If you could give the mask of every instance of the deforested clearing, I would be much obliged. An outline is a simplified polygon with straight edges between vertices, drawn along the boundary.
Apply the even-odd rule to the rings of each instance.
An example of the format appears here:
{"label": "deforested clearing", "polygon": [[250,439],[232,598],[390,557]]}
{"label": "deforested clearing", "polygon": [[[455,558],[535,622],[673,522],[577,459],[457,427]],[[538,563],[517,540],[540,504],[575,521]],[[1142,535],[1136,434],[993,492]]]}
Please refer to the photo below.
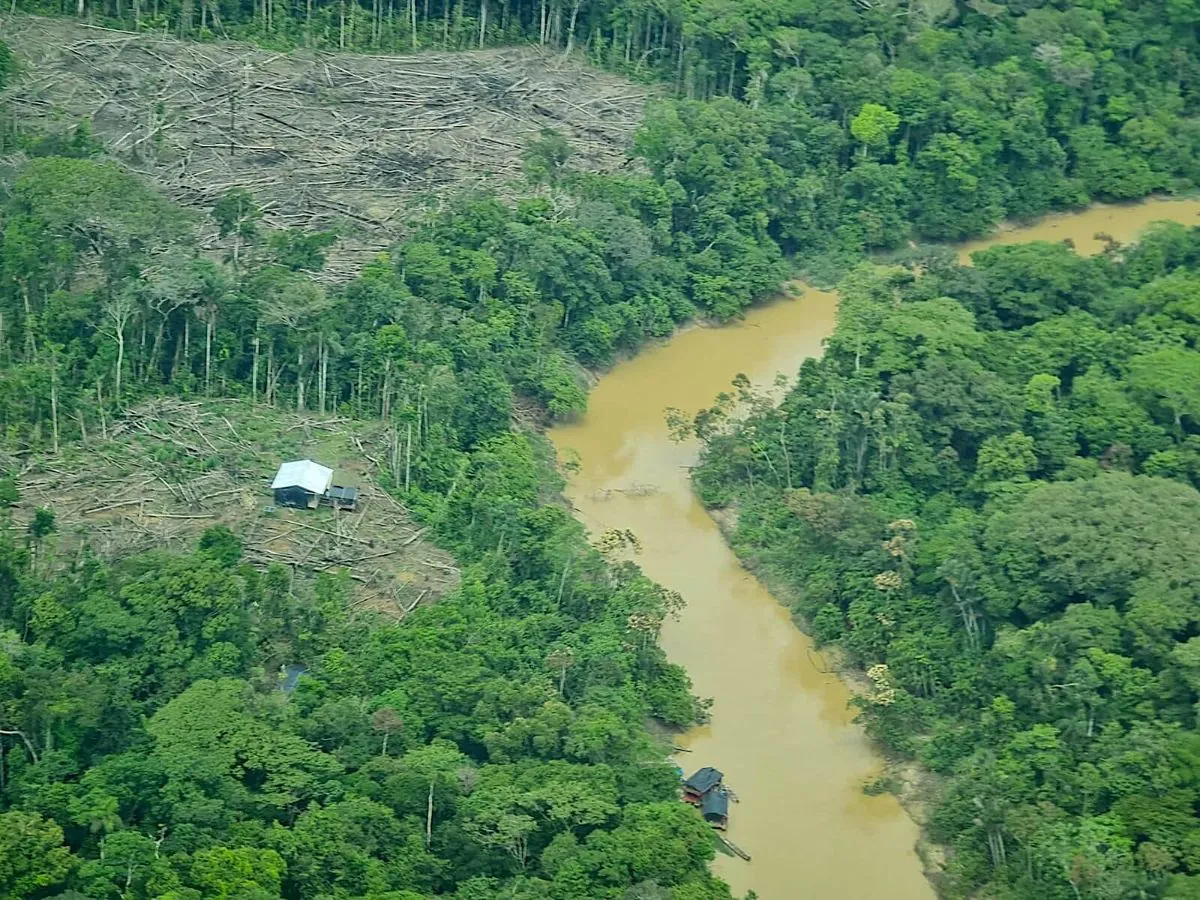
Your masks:
{"label": "deforested clearing", "polygon": [[[58,563],[77,561],[86,548],[104,560],[118,560],[151,550],[186,551],[213,525],[224,525],[240,536],[247,561],[264,567],[279,563],[295,574],[342,573],[347,576],[352,608],[365,608],[395,620],[452,592],[460,579],[455,559],[431,542],[431,536],[385,488],[387,459],[396,435],[381,422],[312,413],[292,413],[229,398],[213,401],[158,398],[126,410],[84,446],[72,446],[60,455],[32,455],[22,460],[0,453],[0,470],[15,471],[23,502],[15,510],[15,521],[24,527],[41,508],[55,510]],[[276,509],[268,485],[280,461],[313,457],[333,467],[339,479],[359,489],[355,511]]]}
{"label": "deforested clearing", "polygon": [[271,51],[235,43],[187,43],[154,33],[131,33],[33,17],[17,17],[6,23],[6,37],[24,53],[23,76],[9,86],[6,97],[23,123],[52,131],[85,119],[107,150],[184,204],[206,209],[233,186],[251,189],[271,226],[338,230],[343,245],[331,259],[332,277],[351,276],[367,258],[400,238],[421,213],[463,190],[489,188],[501,191],[520,174],[524,143],[547,127],[561,131],[575,150],[573,165],[584,170],[612,171],[629,164],[628,149],[650,88],[592,70],[572,59],[534,47],[393,56]]}

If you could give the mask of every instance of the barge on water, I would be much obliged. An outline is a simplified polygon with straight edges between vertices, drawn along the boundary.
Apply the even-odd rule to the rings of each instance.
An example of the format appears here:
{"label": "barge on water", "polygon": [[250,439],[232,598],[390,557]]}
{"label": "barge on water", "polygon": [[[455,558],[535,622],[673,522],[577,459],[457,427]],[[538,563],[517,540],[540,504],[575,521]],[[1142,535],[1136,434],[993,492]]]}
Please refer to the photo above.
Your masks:
{"label": "barge on water", "polygon": [[707,766],[698,770],[683,781],[683,799],[691,805],[700,807],[702,803],[702,798],[711,791],[722,788],[723,774],[720,770]]}
{"label": "barge on water", "polygon": [[704,819],[716,829],[724,831],[728,824],[729,795],[726,790],[718,788],[708,792],[702,799],[700,808]]}
{"label": "barge on water", "polygon": [[699,809],[705,820],[719,830],[727,829],[730,793],[723,783],[723,772],[712,767],[703,767],[683,781],[683,800]]}

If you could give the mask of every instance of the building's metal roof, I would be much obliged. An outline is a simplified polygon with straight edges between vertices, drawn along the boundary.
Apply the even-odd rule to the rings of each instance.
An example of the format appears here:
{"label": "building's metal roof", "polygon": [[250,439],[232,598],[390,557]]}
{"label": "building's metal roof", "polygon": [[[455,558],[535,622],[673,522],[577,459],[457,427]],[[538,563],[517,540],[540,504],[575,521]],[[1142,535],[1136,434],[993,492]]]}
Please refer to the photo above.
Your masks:
{"label": "building's metal roof", "polygon": [[348,501],[355,501],[358,495],[358,488],[351,486],[343,486],[333,485],[329,491],[329,496],[333,499]]}
{"label": "building's metal roof", "polygon": [[298,487],[313,494],[324,495],[332,483],[333,470],[307,459],[282,463],[271,485],[272,490],[283,488]]}
{"label": "building's metal roof", "polygon": [[720,783],[723,777],[723,773],[712,767],[703,767],[685,780],[684,786],[699,794],[704,794]]}
{"label": "building's metal roof", "polygon": [[728,817],[729,799],[727,792],[723,790],[711,790],[702,797],[702,812],[705,817],[715,816],[723,819]]}

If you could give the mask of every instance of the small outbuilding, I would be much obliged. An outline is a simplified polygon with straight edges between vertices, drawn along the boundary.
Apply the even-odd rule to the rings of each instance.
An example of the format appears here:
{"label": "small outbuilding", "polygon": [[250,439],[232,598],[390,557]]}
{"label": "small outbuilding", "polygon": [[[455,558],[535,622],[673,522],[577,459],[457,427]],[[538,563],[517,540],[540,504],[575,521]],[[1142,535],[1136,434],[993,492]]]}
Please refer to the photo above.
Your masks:
{"label": "small outbuilding", "polygon": [[704,794],[701,803],[701,811],[704,819],[714,827],[720,830],[725,830],[728,824],[729,800],[729,793],[724,788],[715,788]]}
{"label": "small outbuilding", "polygon": [[279,468],[271,485],[274,496],[275,505],[304,509],[315,509],[327,495],[332,485],[333,470],[310,460],[306,459],[283,463]]}
{"label": "small outbuilding", "polygon": [[350,487],[338,485],[332,485],[328,493],[328,503],[336,510],[355,510],[357,499],[359,492],[357,487]]}

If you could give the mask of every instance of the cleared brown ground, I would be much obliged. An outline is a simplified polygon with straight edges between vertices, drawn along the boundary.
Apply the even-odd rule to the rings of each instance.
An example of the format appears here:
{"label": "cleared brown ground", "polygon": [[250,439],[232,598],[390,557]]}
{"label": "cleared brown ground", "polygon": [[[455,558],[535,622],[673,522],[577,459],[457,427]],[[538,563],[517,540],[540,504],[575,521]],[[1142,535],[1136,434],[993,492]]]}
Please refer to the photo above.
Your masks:
{"label": "cleared brown ground", "polygon": [[[457,586],[460,575],[454,559],[425,539],[425,532],[377,482],[381,461],[387,458],[389,436],[382,424],[283,412],[236,401],[190,402],[158,399],[107,425],[108,436],[92,435],[89,445],[66,447],[60,455],[30,458],[21,466],[16,522],[25,525],[39,506],[53,508],[58,522],[53,551],[59,563],[73,559],[85,546],[103,557],[116,558],[151,549],[190,550],[207,527],[223,523],[243,539],[246,559],[263,567],[277,561],[304,577],[320,572],[347,572],[354,585],[354,603],[398,618],[417,605],[433,602]],[[356,511],[270,509],[274,501],[269,486],[280,461],[309,457],[335,469],[335,482],[360,486],[361,494]]]}
{"label": "cleared brown ground", "polygon": [[573,165],[584,170],[611,171],[628,164],[627,152],[649,89],[535,47],[448,53],[428,52],[399,57],[269,51],[242,44],[181,42],[155,34],[121,32],[54,19],[16,16],[4,21],[4,38],[24,62],[24,74],[5,93],[22,121],[44,128],[61,128],[85,118],[110,152],[184,204],[206,210],[230,187],[251,189],[271,225],[339,230],[344,241],[331,260],[332,277],[352,276],[370,256],[394,242],[418,214],[460,191],[486,187],[501,191],[521,174],[521,154],[527,141],[545,127],[560,130],[576,149]]}

